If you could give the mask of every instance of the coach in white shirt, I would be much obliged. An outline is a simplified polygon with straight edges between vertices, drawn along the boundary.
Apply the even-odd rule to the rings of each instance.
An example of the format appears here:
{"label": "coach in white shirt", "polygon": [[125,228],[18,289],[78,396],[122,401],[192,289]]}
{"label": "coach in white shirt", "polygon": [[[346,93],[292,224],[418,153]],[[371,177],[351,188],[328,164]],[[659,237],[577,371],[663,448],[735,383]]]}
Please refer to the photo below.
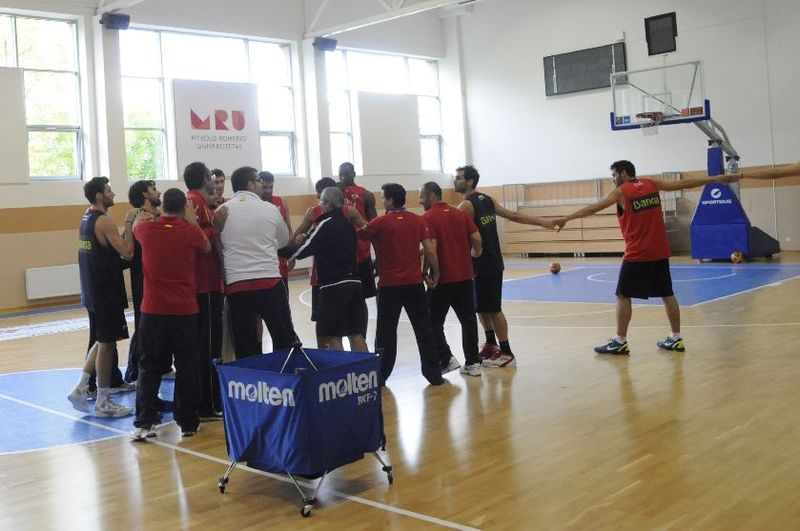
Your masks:
{"label": "coach in white shirt", "polygon": [[262,201],[259,195],[261,185],[257,170],[251,167],[242,167],[233,172],[230,179],[234,195],[216,210],[214,222],[222,252],[227,296],[229,304],[231,328],[237,359],[259,354],[261,343],[257,333],[257,316],[263,319],[272,338],[274,350],[291,346],[297,339],[292,322],[286,290],[281,282],[277,250],[289,242],[289,230],[277,207],[268,202]]}

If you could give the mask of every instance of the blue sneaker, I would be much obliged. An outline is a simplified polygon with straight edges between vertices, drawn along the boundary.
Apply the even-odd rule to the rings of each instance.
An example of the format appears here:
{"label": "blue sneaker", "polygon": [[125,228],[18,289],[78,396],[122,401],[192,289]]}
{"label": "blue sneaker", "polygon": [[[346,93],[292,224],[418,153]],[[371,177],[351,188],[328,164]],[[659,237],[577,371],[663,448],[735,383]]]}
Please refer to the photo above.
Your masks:
{"label": "blue sneaker", "polygon": [[614,339],[609,339],[608,343],[594,348],[594,351],[598,354],[627,355],[630,355],[629,347],[627,342],[620,343]]}
{"label": "blue sneaker", "polygon": [[674,351],[681,352],[685,352],[685,344],[683,338],[674,339],[670,336],[663,341],[658,341],[657,346],[661,349]]}

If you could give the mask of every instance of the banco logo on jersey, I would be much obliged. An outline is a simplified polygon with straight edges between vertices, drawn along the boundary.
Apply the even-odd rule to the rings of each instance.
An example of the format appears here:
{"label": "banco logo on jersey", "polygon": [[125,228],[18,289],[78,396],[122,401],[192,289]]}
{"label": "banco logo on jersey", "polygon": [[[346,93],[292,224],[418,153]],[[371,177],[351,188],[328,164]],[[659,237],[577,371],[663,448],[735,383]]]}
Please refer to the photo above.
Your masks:
{"label": "banco logo on jersey", "polygon": [[291,407],[295,407],[295,398],[292,389],[284,388],[270,387],[267,382],[261,381],[254,383],[246,383],[234,381],[228,382],[228,397],[232,399],[245,401],[253,403],[261,403],[273,406]]}
{"label": "banco logo on jersey", "polygon": [[636,213],[661,206],[659,192],[655,193],[633,199],[631,201],[632,208],[635,214]]}
{"label": "banco logo on jersey", "polygon": [[378,387],[378,376],[376,371],[372,371],[368,373],[349,373],[343,378],[336,381],[323,382],[319,385],[318,392],[319,403],[346,397],[351,395],[364,393]]}
{"label": "banco logo on jersey", "polygon": [[712,199],[700,201],[702,205],[714,205],[731,204],[733,199],[721,199],[723,193],[722,189],[718,188],[714,188],[709,192]]}

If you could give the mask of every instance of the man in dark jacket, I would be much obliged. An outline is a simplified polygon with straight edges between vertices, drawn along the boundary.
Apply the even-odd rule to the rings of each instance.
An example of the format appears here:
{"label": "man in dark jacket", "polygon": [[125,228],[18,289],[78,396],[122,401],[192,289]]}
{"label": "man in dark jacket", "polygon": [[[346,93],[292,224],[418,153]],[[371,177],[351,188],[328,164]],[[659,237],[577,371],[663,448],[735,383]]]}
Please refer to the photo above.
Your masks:
{"label": "man in dark jacket", "polygon": [[352,351],[368,351],[362,332],[365,325],[366,316],[356,258],[357,235],[353,224],[343,215],[344,195],[336,186],[323,189],[320,199],[323,213],[316,221],[316,228],[305,237],[301,233],[292,245],[280,250],[279,255],[288,257],[290,261],[314,255],[320,296],[316,325],[316,332],[319,349],[343,350],[342,338],[347,335]]}

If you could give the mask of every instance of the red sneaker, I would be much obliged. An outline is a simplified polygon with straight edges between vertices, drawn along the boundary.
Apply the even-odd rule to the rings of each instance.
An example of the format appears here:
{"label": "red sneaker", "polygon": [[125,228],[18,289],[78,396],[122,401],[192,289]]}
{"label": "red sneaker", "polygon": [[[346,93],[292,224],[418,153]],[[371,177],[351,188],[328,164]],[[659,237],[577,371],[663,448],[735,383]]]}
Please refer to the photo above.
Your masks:
{"label": "red sneaker", "polygon": [[492,345],[488,343],[484,343],[481,348],[479,353],[479,357],[483,359],[490,359],[499,355],[501,349],[496,345]]}

